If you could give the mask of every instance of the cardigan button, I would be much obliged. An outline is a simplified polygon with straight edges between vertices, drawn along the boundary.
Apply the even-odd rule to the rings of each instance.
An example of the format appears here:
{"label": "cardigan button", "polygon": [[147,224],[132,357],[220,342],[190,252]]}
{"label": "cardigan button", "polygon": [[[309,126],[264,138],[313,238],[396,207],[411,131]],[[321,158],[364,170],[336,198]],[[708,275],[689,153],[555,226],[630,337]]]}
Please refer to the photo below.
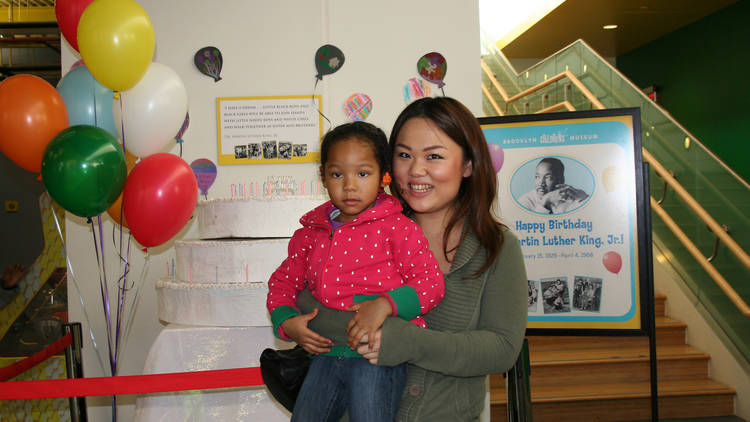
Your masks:
{"label": "cardigan button", "polygon": [[418,396],[420,393],[420,387],[417,385],[411,385],[409,388],[409,394],[412,396]]}

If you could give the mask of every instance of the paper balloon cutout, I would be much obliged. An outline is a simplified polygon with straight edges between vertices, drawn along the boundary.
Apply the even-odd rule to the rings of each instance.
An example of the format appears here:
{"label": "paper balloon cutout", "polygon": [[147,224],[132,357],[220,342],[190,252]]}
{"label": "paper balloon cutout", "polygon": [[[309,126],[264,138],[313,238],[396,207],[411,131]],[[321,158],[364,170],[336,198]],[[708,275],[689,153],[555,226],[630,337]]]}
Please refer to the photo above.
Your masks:
{"label": "paper balloon cutout", "polygon": [[366,94],[360,93],[353,94],[346,100],[344,108],[347,115],[350,120],[359,121],[364,121],[368,117],[372,110],[373,106],[372,100]]}
{"label": "paper balloon cutout", "polygon": [[615,274],[618,274],[622,266],[622,261],[621,257],[618,252],[610,251],[605,253],[602,260],[605,268],[609,271]]}
{"label": "paper balloon cutout", "polygon": [[623,180],[622,175],[617,166],[611,166],[606,168],[603,172],[602,177],[603,184],[607,192],[612,192],[618,190],[622,186]]}
{"label": "paper balloon cutout", "polygon": [[217,176],[217,170],[215,165],[210,159],[201,158],[193,161],[190,165],[195,175],[197,181],[197,185],[200,190],[202,195],[207,199],[208,190],[214,182]]}
{"label": "paper balloon cutout", "polygon": [[82,59],[80,59],[71,65],[71,66],[69,70],[72,70],[79,67],[84,66],[84,63]]}
{"label": "paper balloon cutout", "polygon": [[494,143],[489,143],[488,147],[495,172],[499,172],[503,165],[504,161],[504,152],[503,148],[498,145]]}
{"label": "paper balloon cutout", "polygon": [[417,68],[419,75],[431,83],[437,84],[438,88],[442,88],[445,84],[443,81],[447,71],[447,64],[445,58],[440,53],[434,52],[430,52],[421,57],[418,61]]}
{"label": "paper balloon cutout", "polygon": [[318,73],[316,76],[317,80],[322,80],[322,76],[334,73],[340,69],[343,66],[345,59],[343,52],[338,48],[332,45],[327,44],[318,49],[315,54],[315,65]]}
{"label": "paper balloon cutout", "polygon": [[429,97],[431,94],[431,89],[429,85],[422,80],[415,78],[410,78],[407,83],[404,87],[404,97],[407,104],[415,100],[425,97]]}
{"label": "paper balloon cutout", "polygon": [[223,60],[222,55],[218,48],[212,46],[208,46],[202,48],[195,53],[194,60],[195,65],[201,73],[214,78],[215,83],[221,80],[220,73],[222,68]]}

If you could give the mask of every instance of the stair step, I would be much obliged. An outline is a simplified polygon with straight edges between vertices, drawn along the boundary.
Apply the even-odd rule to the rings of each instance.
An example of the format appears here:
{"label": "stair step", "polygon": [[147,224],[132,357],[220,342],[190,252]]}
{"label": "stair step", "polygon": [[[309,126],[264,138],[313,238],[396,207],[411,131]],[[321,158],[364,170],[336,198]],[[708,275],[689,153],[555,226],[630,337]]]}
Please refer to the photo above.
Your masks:
{"label": "stair step", "polygon": [[[626,421],[642,419],[649,419],[651,411],[650,406],[650,382],[584,384],[563,386],[555,385],[537,385],[531,383],[532,410],[534,422],[553,421],[557,422],[578,421]],[[726,416],[734,414],[734,390],[708,379],[701,380],[663,381],[658,382],[659,404],[659,416],[666,418]],[[506,421],[506,401],[504,389],[491,388],[491,413],[493,421]]]}
{"label": "stair step", "polygon": [[[596,336],[528,336],[530,350],[559,350],[560,348],[573,349],[616,348],[641,347],[648,347],[648,337]],[[685,344],[685,331],[687,324],[664,316],[655,316],[657,345],[678,345]]]}
{"label": "stair step", "polygon": [[[630,348],[616,349],[592,349],[587,351],[578,349],[550,351],[530,351],[531,368],[530,373],[530,384],[573,385],[583,383],[607,383],[645,381],[650,380],[650,360],[648,348]],[[708,365],[709,355],[686,345],[657,346],[657,368],[659,380],[699,379],[708,377]],[[501,374],[491,375],[491,384],[496,385],[505,384]]]}

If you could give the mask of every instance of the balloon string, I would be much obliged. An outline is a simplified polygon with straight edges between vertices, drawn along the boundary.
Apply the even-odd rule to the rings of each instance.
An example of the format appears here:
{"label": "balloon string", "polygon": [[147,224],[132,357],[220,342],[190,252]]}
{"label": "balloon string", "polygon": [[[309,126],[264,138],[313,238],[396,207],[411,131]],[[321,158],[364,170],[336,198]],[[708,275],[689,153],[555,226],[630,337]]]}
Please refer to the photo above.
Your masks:
{"label": "balloon string", "polygon": [[102,265],[103,256],[100,260],[99,249],[96,238],[96,230],[93,221],[88,217],[88,221],[91,225],[93,239],[99,275],[100,289],[105,319],[107,327],[107,334],[110,363],[111,376],[115,375],[111,323],[111,314],[110,310],[108,288],[102,276],[102,271],[103,263]]}
{"label": "balloon string", "polygon": [[80,288],[79,287],[67,251],[66,245],[57,214],[52,207],[52,212],[55,222],[58,234],[62,244],[62,248],[65,254],[67,268],[70,275],[69,279],[72,281],[78,295],[84,317],[92,344],[96,353],[95,354],[99,363],[103,374],[105,372],[104,365],[98,345],[91,327],[90,319],[83,300]]}
{"label": "balloon string", "polygon": [[94,126],[98,127],[98,119],[96,95],[96,87],[94,79],[92,75],[91,80],[91,90],[93,99],[93,103],[94,107],[93,106],[94,118]]}
{"label": "balloon string", "polygon": [[[314,86],[313,91],[311,95],[311,100],[314,105],[315,105],[315,91],[319,80],[323,79],[321,78],[316,77]],[[320,111],[320,109],[319,105],[315,107],[317,112],[321,116],[328,122],[329,126],[329,130],[332,125],[331,121]]]}
{"label": "balloon string", "polygon": [[445,95],[444,91],[442,87],[440,87],[441,91],[443,97],[445,97]]}
{"label": "balloon string", "polygon": [[143,285],[147,267],[149,266],[150,262],[150,253],[147,248],[145,255],[144,260],[144,265],[140,275],[139,280],[135,285],[135,289],[131,306],[130,313],[126,321],[124,332],[125,330],[124,337],[127,338],[130,330],[132,326],[132,322],[137,305],[137,301],[139,297],[139,291],[141,286]]}

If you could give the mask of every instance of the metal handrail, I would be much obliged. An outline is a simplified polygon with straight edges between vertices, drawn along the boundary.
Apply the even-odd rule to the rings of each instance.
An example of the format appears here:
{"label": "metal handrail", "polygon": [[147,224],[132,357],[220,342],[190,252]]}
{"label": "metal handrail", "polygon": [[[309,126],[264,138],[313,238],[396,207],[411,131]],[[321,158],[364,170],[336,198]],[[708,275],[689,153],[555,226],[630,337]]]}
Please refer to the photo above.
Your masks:
{"label": "metal handrail", "polygon": [[704,257],[702,253],[697,247],[679,227],[677,224],[661,206],[657,202],[652,196],[650,199],[651,207],[661,218],[677,238],[685,247],[688,251],[712,278],[723,292],[728,297],[744,316],[750,317],[750,308],[746,303],[712,264]]}
{"label": "metal handrail", "polygon": [[[742,248],[727,232],[688,192],[645,147],[642,147],[643,158],[653,167],[655,172],[665,180],[688,205],[691,209],[746,267],[750,269],[750,256]],[[651,199],[652,207],[698,262],[739,310],[744,315],[750,318],[750,308],[692,242],[662,208],[652,196]],[[604,105],[570,71],[566,70],[548,79],[509,98],[505,99],[506,104],[527,96],[547,86],[564,78],[568,78],[597,109],[605,109]],[[496,88],[500,85],[489,68],[482,60],[482,68]],[[487,88],[483,86],[485,94],[491,97]],[[572,111],[576,109],[571,104],[568,109]]]}

